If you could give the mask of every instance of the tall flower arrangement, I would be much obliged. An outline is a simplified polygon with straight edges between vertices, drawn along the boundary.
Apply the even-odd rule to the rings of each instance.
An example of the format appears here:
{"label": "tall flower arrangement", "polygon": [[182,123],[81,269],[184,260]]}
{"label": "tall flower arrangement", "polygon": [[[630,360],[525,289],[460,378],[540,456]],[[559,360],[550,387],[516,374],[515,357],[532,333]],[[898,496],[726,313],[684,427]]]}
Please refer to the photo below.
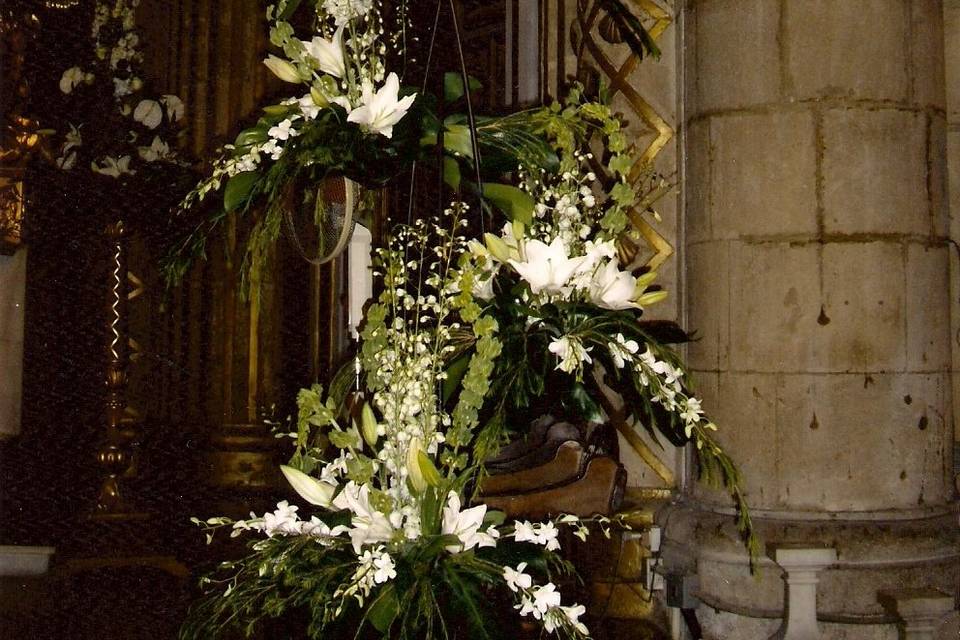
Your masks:
{"label": "tall flower arrangement", "polygon": [[[656,438],[663,436],[678,446],[691,442],[697,447],[702,478],[726,488],[737,507],[738,524],[753,555],[759,550],[736,465],[712,436],[717,427],[707,417],[677,354],[667,345],[689,339],[677,326],[642,322],[643,309],[664,300],[668,293],[656,284],[656,272],[627,263],[623,242],[627,224],[627,207],[652,203],[663,190],[663,182],[653,179],[647,193],[636,194],[625,175],[632,165],[620,125],[607,106],[584,101],[575,89],[564,106],[542,111],[542,131],[558,152],[558,168],[519,164],[516,174],[520,188],[529,196],[529,207],[515,209],[498,233],[486,233],[483,242],[471,240],[468,260],[472,291],[483,303],[483,315],[497,321],[502,349],[482,412],[485,420],[481,442],[493,446],[511,432],[524,427],[545,412],[580,422],[606,422],[612,409],[611,394],[620,395],[627,418]],[[601,138],[606,156],[603,178],[590,168],[597,163],[589,149],[590,138]]]}
{"label": "tall flower arrangement", "polygon": [[51,113],[59,136],[56,165],[64,171],[87,170],[125,182],[140,173],[163,170],[163,165],[182,163],[177,148],[185,107],[178,96],[170,94],[155,96],[147,93],[141,70],[143,55],[134,13],[140,0],[99,0],[94,4],[89,36],[89,56],[62,72],[58,84],[60,93],[66,98]]}
{"label": "tall flower arrangement", "polygon": [[[678,356],[667,345],[689,339],[676,325],[641,321],[643,310],[666,297],[654,274],[629,262],[625,244],[630,210],[645,212],[669,187],[651,174],[650,186],[638,193],[627,176],[634,164],[620,123],[607,106],[586,100],[575,87],[565,103],[496,118],[478,118],[475,129],[455,114],[440,122],[430,108],[431,97],[404,89],[385,61],[398,40],[385,28],[376,0],[324,0],[310,4],[315,31],[308,40],[296,37],[288,19],[299,3],[291,0],[270,7],[271,41],[283,54],[264,61],[271,70],[303,93],[267,108],[255,127],[245,130],[183,204],[186,208],[222,189],[224,208],[211,222],[265,204],[255,226],[259,244],[275,237],[283,192],[301,175],[345,174],[370,186],[380,185],[442,139],[444,154],[436,168],[454,192],[477,197],[484,220],[503,213],[495,232],[471,238],[470,211],[459,199],[440,217],[397,227],[386,246],[377,250],[374,270],[383,291],[366,311],[358,359],[338,374],[325,397],[317,385],[300,393],[295,427],[283,432],[295,449],[283,472],[301,503],[281,502],[273,512],[238,521],[222,518],[195,521],[210,534],[225,527],[234,536],[252,536],[249,555],[204,580],[209,593],[182,631],[185,638],[211,637],[237,623],[248,633],[265,618],[305,608],[311,637],[462,638],[513,637],[512,623],[525,618],[562,637],[587,637],[583,606],[566,602],[557,587],[572,568],[559,554],[559,530],[565,526],[582,539],[595,527],[567,514],[542,522],[512,521],[474,501],[487,458],[544,412],[587,423],[607,420],[616,394],[633,425],[676,444],[695,443],[703,477],[725,486],[738,508],[738,523],[753,554],[758,550],[737,468],[717,442]],[[451,104],[467,89],[462,78],[447,85]],[[207,233],[200,230],[180,250],[201,249]],[[505,606],[518,613],[510,621],[498,613]],[[594,522],[605,532],[612,522],[599,516]],[[342,380],[357,380],[353,394]]]}
{"label": "tall flower arrangement", "polygon": [[[309,609],[309,636],[320,638],[341,628],[361,637],[366,629],[380,638],[509,638],[517,622],[503,620],[495,607],[512,605],[519,619],[525,618],[562,637],[587,637],[583,606],[564,600],[555,580],[573,570],[559,555],[559,528],[570,527],[582,538],[591,530],[576,517],[564,516],[545,522],[505,521],[504,515],[481,505],[469,506],[471,485],[482,462],[475,451],[479,414],[500,349],[495,320],[485,316],[464,283],[463,257],[467,240],[461,234],[466,205],[456,203],[441,218],[399,228],[387,247],[378,251],[376,267],[384,291],[368,312],[360,361],[365,379],[363,397],[350,413],[337,393],[324,398],[319,387],[301,391],[296,429],[288,433],[297,451],[282,472],[311,511],[304,515],[298,506],[282,501],[274,512],[240,521],[217,518],[198,523],[211,531],[228,526],[234,535],[257,535],[247,559],[222,565],[222,580],[208,579],[211,594],[184,629],[184,638],[208,638],[227,628],[231,620],[241,619],[248,630],[259,620],[301,606]],[[466,342],[475,345],[462,383],[450,388],[446,368],[450,358]]]}
{"label": "tall flower arrangement", "polygon": [[[213,163],[212,173],[185,196],[180,205],[181,214],[191,210],[213,193],[220,193],[223,207],[196,227],[172,249],[164,267],[169,282],[179,281],[194,257],[204,254],[206,240],[227,216],[256,212],[256,221],[247,244],[247,267],[258,271],[263,265],[264,253],[256,249],[273,243],[279,235],[284,207],[289,206],[290,192],[302,184],[316,184],[329,175],[345,175],[367,189],[379,188],[419,156],[423,117],[407,115],[425,108],[416,91],[402,85],[396,72],[388,69],[388,58],[398,58],[404,45],[387,28],[379,0],[326,0],[302,4],[297,0],[283,0],[267,7],[271,43],[279,55],[270,54],[263,62],[275,76],[296,88],[291,96],[265,108],[254,126],[244,129]],[[308,17],[313,30],[299,36],[291,21],[296,10]]]}

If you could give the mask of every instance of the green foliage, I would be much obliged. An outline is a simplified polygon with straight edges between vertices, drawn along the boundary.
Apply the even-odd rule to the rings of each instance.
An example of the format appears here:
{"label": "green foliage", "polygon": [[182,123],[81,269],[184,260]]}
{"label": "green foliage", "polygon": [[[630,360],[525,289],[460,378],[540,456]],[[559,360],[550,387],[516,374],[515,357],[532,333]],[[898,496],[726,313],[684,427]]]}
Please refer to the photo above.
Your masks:
{"label": "green foliage", "polygon": [[524,191],[511,185],[496,183],[484,183],[483,188],[483,195],[500,209],[511,221],[519,221],[526,225],[530,224],[533,218],[534,202],[532,197]]}

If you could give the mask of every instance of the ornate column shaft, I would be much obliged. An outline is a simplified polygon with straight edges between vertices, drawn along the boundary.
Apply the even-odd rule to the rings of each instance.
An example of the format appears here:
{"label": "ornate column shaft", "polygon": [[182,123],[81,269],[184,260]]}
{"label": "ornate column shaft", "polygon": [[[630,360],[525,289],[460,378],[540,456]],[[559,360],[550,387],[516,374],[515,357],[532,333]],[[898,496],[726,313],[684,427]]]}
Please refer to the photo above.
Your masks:
{"label": "ornate column shaft", "polygon": [[[768,541],[837,546],[840,563],[821,575],[821,626],[825,638],[877,637],[895,628],[876,601],[877,590],[903,585],[957,589],[958,569],[952,479],[953,414],[951,398],[942,3],[935,0],[698,0],[688,2],[684,13],[685,223],[688,326],[703,338],[688,349],[709,412],[720,426],[721,439],[742,465],[757,523]],[[722,498],[697,488],[699,511],[674,533],[699,546],[697,566],[706,607],[702,611],[708,636],[729,639],[767,637],[784,611],[772,564],[761,565],[761,580],[752,579],[733,535],[716,535],[706,514],[725,510]]]}

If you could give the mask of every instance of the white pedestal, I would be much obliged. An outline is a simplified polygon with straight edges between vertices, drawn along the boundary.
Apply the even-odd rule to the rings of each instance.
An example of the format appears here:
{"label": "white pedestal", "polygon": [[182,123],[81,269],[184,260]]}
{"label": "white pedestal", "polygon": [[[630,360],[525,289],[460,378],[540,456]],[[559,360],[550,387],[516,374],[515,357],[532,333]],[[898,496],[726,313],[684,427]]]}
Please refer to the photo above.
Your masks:
{"label": "white pedestal", "polygon": [[36,576],[45,574],[49,567],[49,560],[56,550],[52,547],[6,546],[0,545],[0,578],[8,577]]}
{"label": "white pedestal", "polygon": [[783,625],[769,640],[818,640],[821,636],[817,623],[816,598],[816,587],[819,581],[818,573],[837,561],[836,549],[791,547],[775,548],[771,556],[784,571],[785,593],[785,612]]}
{"label": "white pedestal", "polygon": [[935,632],[948,614],[954,610],[954,597],[935,589],[905,589],[880,592],[878,599],[885,607],[898,615],[902,621],[903,640],[936,640]]}

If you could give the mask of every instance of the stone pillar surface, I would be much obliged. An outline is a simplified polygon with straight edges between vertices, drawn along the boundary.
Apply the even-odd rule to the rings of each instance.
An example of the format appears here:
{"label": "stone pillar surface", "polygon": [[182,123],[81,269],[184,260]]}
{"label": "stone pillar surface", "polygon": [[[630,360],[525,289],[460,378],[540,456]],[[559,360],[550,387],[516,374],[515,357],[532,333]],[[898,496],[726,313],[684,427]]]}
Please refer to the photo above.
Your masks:
{"label": "stone pillar surface", "polygon": [[[953,242],[960,242],[960,0],[947,0],[944,4],[944,25],[947,135],[949,189],[950,237]],[[960,245],[953,245],[957,248],[951,261],[951,332],[953,352],[953,406],[960,406],[960,364]],[[956,428],[957,418],[955,411],[955,454],[954,471],[958,490],[960,490],[960,428]]]}
{"label": "stone pillar surface", "polygon": [[[819,609],[823,638],[896,638],[895,623],[875,600],[879,589],[901,587],[935,587],[956,591],[959,576],[952,466],[953,428],[947,184],[943,4],[940,0],[687,0],[683,15],[684,194],[687,327],[702,336],[687,352],[707,409],[720,428],[720,439],[742,466],[755,521],[767,542],[836,546],[839,563],[821,575]],[[759,564],[759,579],[752,578],[734,532],[712,526],[727,505],[721,495],[697,487],[691,507],[674,527],[674,541],[697,555],[707,637],[729,639],[767,637],[776,627],[784,607],[773,563]]]}

